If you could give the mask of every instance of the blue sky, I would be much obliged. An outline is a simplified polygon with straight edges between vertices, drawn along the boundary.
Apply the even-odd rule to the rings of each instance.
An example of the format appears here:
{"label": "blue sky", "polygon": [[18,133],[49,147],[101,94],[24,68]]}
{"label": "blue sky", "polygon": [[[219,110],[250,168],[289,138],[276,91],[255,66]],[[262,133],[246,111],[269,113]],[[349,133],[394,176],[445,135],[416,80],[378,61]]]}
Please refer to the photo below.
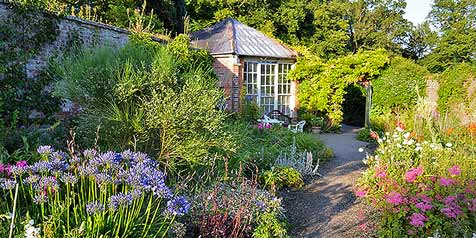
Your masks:
{"label": "blue sky", "polygon": [[423,22],[430,11],[431,10],[431,6],[433,2],[432,0],[406,0],[407,4],[407,6],[405,12],[405,18],[409,20],[415,24],[418,24]]}

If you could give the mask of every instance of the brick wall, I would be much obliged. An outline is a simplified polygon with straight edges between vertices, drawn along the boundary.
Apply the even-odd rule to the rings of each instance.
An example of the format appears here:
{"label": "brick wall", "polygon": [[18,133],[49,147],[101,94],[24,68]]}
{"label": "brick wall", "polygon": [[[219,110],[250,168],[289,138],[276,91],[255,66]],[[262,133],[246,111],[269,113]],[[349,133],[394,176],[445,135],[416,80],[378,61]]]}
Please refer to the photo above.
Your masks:
{"label": "brick wall", "polygon": [[242,66],[243,59],[239,59],[241,63],[237,63],[237,59],[232,55],[226,55],[224,56],[216,56],[213,66],[216,73],[219,79],[219,84],[218,86],[224,90],[226,98],[226,108],[227,110],[236,112],[240,110],[240,101],[242,85],[243,85],[242,69],[241,64]]}
{"label": "brick wall", "polygon": [[[56,24],[59,33],[55,40],[52,42],[43,46],[38,54],[29,59],[25,66],[27,78],[33,79],[37,77],[41,71],[43,69],[47,66],[48,60],[53,56],[61,55],[64,50],[73,43],[79,43],[86,45],[91,45],[96,44],[100,45],[121,46],[125,44],[128,40],[129,32],[127,30],[104,24],[85,20],[76,17],[66,16],[66,17],[59,19]],[[10,14],[14,14],[13,6],[1,0],[0,1],[0,20],[8,18]],[[40,13],[32,13],[38,15],[39,18],[46,17]]]}

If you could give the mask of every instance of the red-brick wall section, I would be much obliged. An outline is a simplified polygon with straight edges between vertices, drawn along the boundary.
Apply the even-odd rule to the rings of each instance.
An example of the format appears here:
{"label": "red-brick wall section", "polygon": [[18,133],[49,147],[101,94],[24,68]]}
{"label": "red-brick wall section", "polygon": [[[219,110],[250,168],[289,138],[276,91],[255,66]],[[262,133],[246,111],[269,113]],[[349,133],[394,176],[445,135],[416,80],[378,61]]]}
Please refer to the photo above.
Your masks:
{"label": "red-brick wall section", "polygon": [[[234,55],[216,56],[213,66],[215,71],[219,79],[219,84],[218,86],[224,90],[226,98],[226,109],[230,111],[238,112],[240,109],[240,99],[241,91],[243,83],[242,76],[242,64],[238,63]],[[241,58],[239,62],[244,61]]]}

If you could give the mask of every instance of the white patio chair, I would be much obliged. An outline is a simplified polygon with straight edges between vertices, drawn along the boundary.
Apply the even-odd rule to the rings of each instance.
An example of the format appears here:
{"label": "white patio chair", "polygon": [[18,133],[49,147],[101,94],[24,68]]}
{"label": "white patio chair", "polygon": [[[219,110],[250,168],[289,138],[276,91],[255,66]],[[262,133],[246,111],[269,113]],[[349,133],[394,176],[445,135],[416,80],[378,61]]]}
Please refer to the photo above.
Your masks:
{"label": "white patio chair", "polygon": [[302,120],[304,121],[301,121],[294,125],[290,125],[289,124],[288,129],[295,133],[299,132],[303,132],[303,129],[306,123],[306,121]]}

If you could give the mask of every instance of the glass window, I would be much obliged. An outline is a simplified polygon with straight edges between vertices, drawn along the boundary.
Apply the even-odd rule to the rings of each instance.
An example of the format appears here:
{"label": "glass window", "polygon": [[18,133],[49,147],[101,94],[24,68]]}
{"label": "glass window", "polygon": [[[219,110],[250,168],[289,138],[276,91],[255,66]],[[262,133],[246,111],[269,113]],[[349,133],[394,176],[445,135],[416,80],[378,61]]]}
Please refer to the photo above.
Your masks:
{"label": "glass window", "polygon": [[291,95],[291,83],[287,77],[292,65],[288,63],[253,62],[252,62],[244,62],[244,89],[246,90],[245,99],[254,101],[260,106],[261,112],[265,114],[277,109],[288,116],[290,113],[289,103]]}

